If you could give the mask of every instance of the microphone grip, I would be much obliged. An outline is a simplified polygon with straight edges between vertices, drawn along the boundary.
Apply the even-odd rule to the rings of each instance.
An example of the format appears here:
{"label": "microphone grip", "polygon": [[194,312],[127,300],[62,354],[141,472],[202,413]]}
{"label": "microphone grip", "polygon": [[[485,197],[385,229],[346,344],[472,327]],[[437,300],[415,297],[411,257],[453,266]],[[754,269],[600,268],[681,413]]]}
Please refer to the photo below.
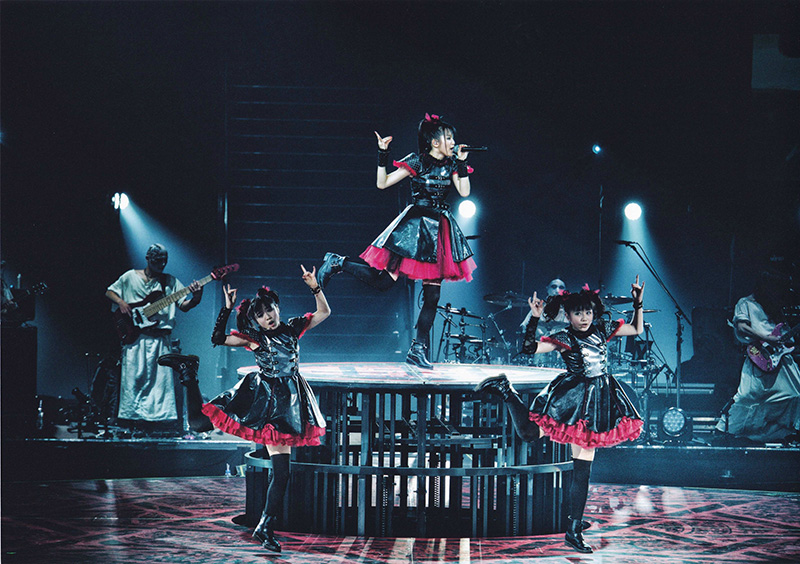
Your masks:
{"label": "microphone grip", "polygon": [[460,145],[459,147],[461,151],[466,152],[484,152],[488,151],[488,147],[484,146],[476,146],[464,145]]}

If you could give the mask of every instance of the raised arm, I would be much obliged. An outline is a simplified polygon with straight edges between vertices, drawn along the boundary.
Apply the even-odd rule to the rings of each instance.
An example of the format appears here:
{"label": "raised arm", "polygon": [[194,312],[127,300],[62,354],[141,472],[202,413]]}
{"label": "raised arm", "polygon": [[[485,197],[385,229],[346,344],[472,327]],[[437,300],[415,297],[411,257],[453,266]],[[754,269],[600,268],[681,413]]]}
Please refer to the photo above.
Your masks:
{"label": "raised arm", "polygon": [[631,294],[633,298],[633,306],[634,314],[631,323],[626,323],[621,326],[615,335],[619,337],[626,336],[635,336],[641,334],[644,329],[644,325],[642,312],[643,306],[643,297],[644,281],[639,285],[639,277],[637,274],[636,281],[631,286]]}
{"label": "raised arm", "polygon": [[316,279],[316,268],[312,267],[312,272],[307,271],[303,265],[301,265],[303,281],[308,285],[315,297],[316,305],[316,310],[312,315],[306,330],[313,328],[326,319],[330,315],[331,311],[324,294]]}
{"label": "raised arm", "polygon": [[526,328],[521,351],[522,354],[528,354],[547,353],[556,350],[556,346],[551,343],[543,342],[536,340],[536,329],[544,308],[544,300],[538,299],[536,291],[528,301],[531,311],[531,316]]}
{"label": "raised arm", "polygon": [[237,346],[250,346],[251,342],[237,336],[227,334],[226,329],[228,320],[235,303],[237,290],[231,287],[228,283],[223,288],[225,303],[219,313],[213,330],[211,340],[214,345]]}
{"label": "raised arm", "polygon": [[411,174],[405,169],[399,168],[388,174],[386,168],[389,161],[389,153],[390,155],[389,145],[393,138],[392,136],[382,137],[376,130],[375,133],[378,143],[378,148],[379,152],[376,183],[377,188],[384,189],[398,183]]}

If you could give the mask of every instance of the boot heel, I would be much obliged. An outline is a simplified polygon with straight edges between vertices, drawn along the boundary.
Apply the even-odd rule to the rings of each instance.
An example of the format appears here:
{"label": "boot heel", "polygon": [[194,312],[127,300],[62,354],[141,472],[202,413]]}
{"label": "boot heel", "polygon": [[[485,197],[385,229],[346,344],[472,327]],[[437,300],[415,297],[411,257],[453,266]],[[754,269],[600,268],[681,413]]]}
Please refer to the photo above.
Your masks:
{"label": "boot heel", "polygon": [[426,353],[426,347],[421,343],[414,340],[408,352],[405,363],[417,366],[424,369],[433,369],[433,364],[428,359]]}

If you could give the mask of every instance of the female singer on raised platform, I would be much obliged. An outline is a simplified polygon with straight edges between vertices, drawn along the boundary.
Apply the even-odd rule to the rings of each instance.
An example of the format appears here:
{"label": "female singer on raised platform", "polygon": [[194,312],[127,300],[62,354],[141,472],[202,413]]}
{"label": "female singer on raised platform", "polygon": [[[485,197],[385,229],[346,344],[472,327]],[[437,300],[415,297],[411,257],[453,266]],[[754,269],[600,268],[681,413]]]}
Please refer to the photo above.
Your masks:
{"label": "female singer on raised platform", "polygon": [[[573,458],[573,477],[570,495],[570,513],[565,542],[579,552],[590,553],[593,549],[583,541],[582,531],[590,526],[583,519],[588,490],[591,467],[596,447],[606,447],[637,438],[644,424],[635,407],[607,368],[607,342],[614,337],[639,335],[643,331],[642,302],[644,282],[640,286],[638,276],[631,286],[634,314],[630,325],[621,320],[603,319],[605,308],[599,296],[587,286],[578,293],[563,292],[558,295],[548,297],[546,302],[538,298],[536,293],[528,300],[532,314],[526,329],[522,350],[524,354],[537,354],[559,351],[567,367],[567,372],[561,374],[548,384],[528,408],[504,374],[488,378],[477,385],[475,391],[487,391],[503,399],[510,413],[516,432],[523,440],[534,441],[547,434],[552,441],[571,445]],[[562,306],[567,315],[569,326],[536,340],[536,328],[543,312],[547,321],[555,318]]]}
{"label": "female singer on raised platform", "polygon": [[180,373],[181,381],[187,388],[187,408],[190,425],[197,432],[210,431],[214,426],[227,433],[265,445],[270,457],[272,469],[264,511],[253,535],[268,551],[281,552],[281,546],[274,536],[274,529],[289,480],[291,446],[317,446],[325,432],[325,421],[310,386],[298,371],[298,341],[306,331],[316,326],[330,315],[330,309],[315,276],[316,270],[309,272],[301,265],[303,281],[308,285],[315,297],[316,311],[282,322],[280,318],[279,298],[277,293],[266,287],[259,289],[255,298],[243,300],[237,309],[236,323],[238,330],[226,335],[226,325],[236,300],[236,289],[224,286],[225,304],[219,314],[212,335],[213,345],[246,347],[253,351],[259,371],[248,374],[233,387],[204,405],[197,381],[198,360],[196,356],[166,355],[159,358],[159,363],[173,368]]}
{"label": "female singer on raised platform", "polygon": [[412,343],[405,362],[427,369],[433,368],[429,358],[430,336],[443,281],[471,280],[475,264],[467,241],[449,210],[446,199],[452,186],[463,198],[470,195],[469,173],[473,171],[466,163],[468,154],[455,145],[455,127],[435,115],[427,115],[418,125],[418,153],[412,153],[393,164],[398,168],[387,174],[391,136],[382,137],[375,131],[378,144],[377,187],[382,190],[410,177],[412,201],[371,244],[360,256],[367,264],[363,264],[333,253],[327,253],[319,270],[319,283],[324,289],[332,276],[340,272],[346,272],[363,282],[380,290],[390,289],[401,273],[412,280],[421,280],[423,285],[423,304],[416,323],[416,337]]}

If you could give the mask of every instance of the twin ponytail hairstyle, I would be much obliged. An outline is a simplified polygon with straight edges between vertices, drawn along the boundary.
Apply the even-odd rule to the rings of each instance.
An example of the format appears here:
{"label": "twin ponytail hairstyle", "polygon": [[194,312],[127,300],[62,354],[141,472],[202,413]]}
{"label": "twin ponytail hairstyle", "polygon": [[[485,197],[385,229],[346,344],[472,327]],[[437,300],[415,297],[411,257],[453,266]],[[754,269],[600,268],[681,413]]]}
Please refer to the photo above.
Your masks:
{"label": "twin ponytail hairstyle", "polygon": [[549,321],[555,319],[558,314],[561,307],[568,313],[588,309],[593,309],[595,320],[608,313],[597,291],[593,291],[586,284],[580,292],[574,293],[563,291],[559,295],[549,296],[546,300],[543,312],[545,319]]}
{"label": "twin ponytail hairstyle", "polygon": [[279,305],[279,298],[278,293],[265,286],[258,289],[255,297],[251,299],[244,299],[237,308],[237,313],[236,320],[237,328],[240,332],[255,324],[255,317],[261,312],[270,310]]}

